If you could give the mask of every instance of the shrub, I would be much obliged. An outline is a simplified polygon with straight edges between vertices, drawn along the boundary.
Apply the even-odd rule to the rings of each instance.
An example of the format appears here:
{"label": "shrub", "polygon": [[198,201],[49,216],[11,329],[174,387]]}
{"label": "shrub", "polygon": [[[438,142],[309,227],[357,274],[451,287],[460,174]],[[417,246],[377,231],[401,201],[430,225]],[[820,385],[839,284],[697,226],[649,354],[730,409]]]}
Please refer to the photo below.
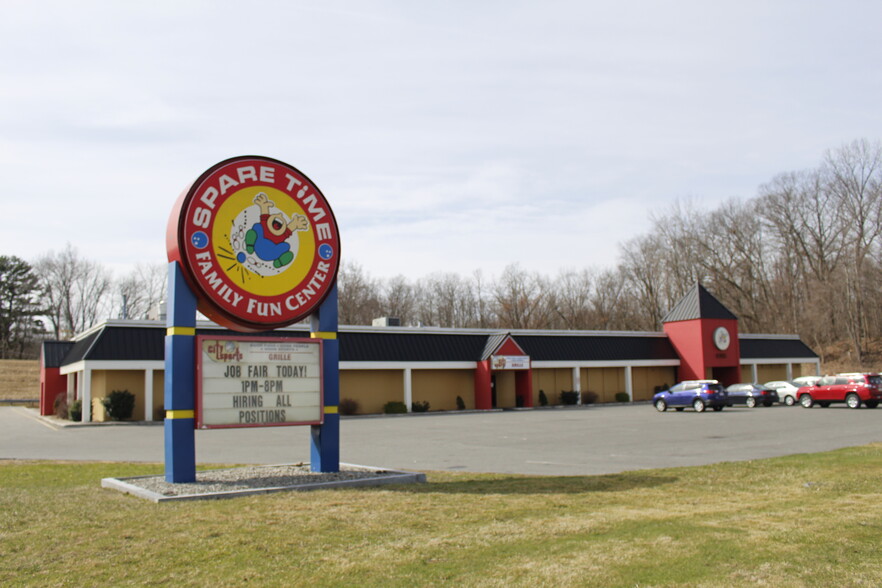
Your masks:
{"label": "shrub", "polygon": [[76,400],[70,404],[69,411],[69,417],[71,421],[78,422],[82,420],[82,400]]}
{"label": "shrub", "polygon": [[431,404],[427,401],[418,402],[412,402],[412,412],[428,412]]}
{"label": "shrub", "polygon": [[101,400],[102,404],[111,420],[118,421],[129,419],[132,417],[135,404],[135,395],[125,390],[115,390]]}
{"label": "shrub", "polygon": [[618,402],[622,403],[626,403],[630,401],[630,399],[627,393],[623,392],[619,392],[615,394],[615,401]]}
{"label": "shrub", "polygon": [[463,410],[466,408],[465,403],[461,396],[457,396],[456,399],[456,404],[457,410]]}
{"label": "shrub", "polygon": [[69,414],[69,406],[68,406],[66,394],[61,394],[55,397],[53,408],[55,416],[61,419],[68,419],[70,415]]}
{"label": "shrub", "polygon": [[561,391],[560,394],[560,400],[561,404],[566,405],[575,405],[578,403],[579,395],[579,391]]}
{"label": "shrub", "polygon": [[598,398],[598,394],[592,391],[586,391],[582,393],[582,404],[588,405],[589,404],[593,404],[597,402]]}
{"label": "shrub", "polygon": [[340,400],[338,408],[339,414],[344,415],[354,415],[359,411],[360,407],[358,402],[352,399],[348,398],[344,398]]}
{"label": "shrub", "polygon": [[405,403],[400,401],[390,401],[385,404],[382,411],[386,414],[394,414],[407,413],[407,408]]}
{"label": "shrub", "polygon": [[544,391],[540,389],[538,396],[538,398],[540,406],[547,406],[548,404],[548,399]]}

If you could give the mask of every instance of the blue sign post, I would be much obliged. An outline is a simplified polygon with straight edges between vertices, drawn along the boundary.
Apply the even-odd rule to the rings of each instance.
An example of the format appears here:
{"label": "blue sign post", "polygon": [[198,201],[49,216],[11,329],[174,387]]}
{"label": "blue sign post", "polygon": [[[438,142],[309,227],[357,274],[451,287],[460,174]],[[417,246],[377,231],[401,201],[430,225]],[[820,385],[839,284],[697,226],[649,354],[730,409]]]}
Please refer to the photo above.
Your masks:
{"label": "blue sign post", "polygon": [[339,404],[339,342],[337,338],[338,324],[338,293],[335,285],[317,312],[311,318],[311,337],[323,339],[323,367],[324,421],[322,425],[312,425],[311,430],[311,471],[316,472],[339,472],[339,427],[340,417],[338,408]]}
{"label": "blue sign post", "polygon": [[185,281],[178,262],[170,262],[168,269],[167,332],[165,340],[165,365],[164,396],[166,415],[164,424],[165,442],[165,478],[167,482],[186,483],[195,481],[195,348],[196,298]]}

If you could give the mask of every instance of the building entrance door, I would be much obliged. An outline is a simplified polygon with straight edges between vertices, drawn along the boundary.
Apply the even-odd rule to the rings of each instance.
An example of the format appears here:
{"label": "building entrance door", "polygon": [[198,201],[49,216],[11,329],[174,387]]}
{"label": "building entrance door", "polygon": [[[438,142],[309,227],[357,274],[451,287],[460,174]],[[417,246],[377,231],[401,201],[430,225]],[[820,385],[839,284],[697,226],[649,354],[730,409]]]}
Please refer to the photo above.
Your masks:
{"label": "building entrance door", "polygon": [[516,406],[516,394],[515,371],[500,371],[493,374],[491,378],[492,393],[492,403],[494,408],[512,408]]}

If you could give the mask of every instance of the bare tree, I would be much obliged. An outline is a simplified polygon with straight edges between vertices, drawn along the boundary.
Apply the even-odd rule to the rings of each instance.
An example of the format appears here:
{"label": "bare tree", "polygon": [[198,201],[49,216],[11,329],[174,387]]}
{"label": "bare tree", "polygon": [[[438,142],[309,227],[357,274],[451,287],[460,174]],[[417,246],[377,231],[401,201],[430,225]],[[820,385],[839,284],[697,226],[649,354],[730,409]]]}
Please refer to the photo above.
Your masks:
{"label": "bare tree", "polygon": [[467,327],[474,326],[478,320],[477,313],[478,305],[475,296],[475,290],[472,283],[458,275],[453,273],[437,273],[418,280],[416,290],[418,294],[417,311],[417,319],[421,324],[448,327]]}
{"label": "bare tree", "polygon": [[382,306],[383,312],[386,316],[399,318],[404,325],[408,324],[413,321],[413,317],[415,313],[416,299],[414,289],[404,276],[399,275],[389,280],[386,284],[382,286]]}
{"label": "bare tree", "polygon": [[599,330],[622,330],[630,328],[638,322],[633,317],[636,313],[635,298],[628,295],[627,282],[625,278],[625,272],[620,269],[609,269],[600,273],[595,283],[595,287],[591,298],[592,310],[592,320],[588,328]]}
{"label": "bare tree", "polygon": [[551,287],[553,294],[553,313],[560,328],[572,330],[583,330],[591,327],[593,311],[591,299],[594,286],[594,275],[590,270],[584,269],[580,271],[570,270],[561,271]]}
{"label": "bare tree", "polygon": [[770,259],[763,225],[756,220],[756,206],[754,202],[743,203],[733,199],[708,214],[703,230],[696,231],[693,237],[698,251],[698,260],[708,286],[717,291],[718,298],[742,320],[739,328],[746,332],[756,331],[775,322],[776,308],[775,298],[769,278],[768,266]]}
{"label": "bare tree", "polygon": [[480,328],[487,328],[495,321],[490,310],[490,304],[487,298],[486,287],[482,271],[479,269],[474,271],[472,278],[473,291],[475,307],[476,321],[472,326]]}
{"label": "bare tree", "polygon": [[107,300],[111,288],[112,280],[107,269],[95,262],[81,258],[78,252],[68,243],[66,248],[59,253],[51,252],[38,259],[34,265],[40,277],[40,283],[43,291],[47,316],[52,324],[56,338],[69,337],[83,331],[97,323],[102,316],[106,316]]}
{"label": "bare tree", "polygon": [[658,271],[663,278],[656,284],[657,298],[662,318],[693,284],[706,281],[708,277],[704,271],[703,256],[698,238],[702,233],[714,231],[709,222],[708,213],[700,210],[690,199],[676,202],[662,213],[649,215],[653,223],[651,230],[652,246],[658,246],[655,256],[659,265]]}
{"label": "bare tree", "polygon": [[369,276],[360,265],[354,262],[348,262],[341,265],[338,271],[338,292],[339,320],[341,324],[356,325],[368,325],[372,323],[373,318],[378,318],[381,313],[381,289],[378,281]]}
{"label": "bare tree", "polygon": [[667,244],[657,233],[651,235],[634,238],[622,245],[621,252],[623,259],[620,269],[630,286],[631,294],[638,304],[642,312],[640,317],[636,317],[638,322],[631,327],[640,330],[655,330],[660,328],[661,320],[669,308],[661,294],[661,289],[668,278],[665,274],[662,256]]}
{"label": "bare tree", "polygon": [[869,329],[865,310],[867,294],[863,277],[867,260],[882,231],[882,147],[878,142],[874,144],[864,140],[854,142],[835,151],[828,152],[825,161],[829,190],[838,203],[844,219],[842,224],[849,255],[844,268],[846,285],[845,308],[847,319],[845,325],[852,341],[855,353],[859,359],[865,351],[865,342]]}
{"label": "bare tree", "polygon": [[158,263],[156,264],[139,264],[125,277],[118,282],[117,291],[120,297],[118,301],[120,318],[144,318],[150,309],[166,297],[168,271],[166,264]]}
{"label": "bare tree", "polygon": [[528,273],[517,264],[507,266],[493,288],[493,299],[499,328],[528,329],[547,328],[551,312],[547,303],[549,296],[549,288],[545,279],[539,273]]}

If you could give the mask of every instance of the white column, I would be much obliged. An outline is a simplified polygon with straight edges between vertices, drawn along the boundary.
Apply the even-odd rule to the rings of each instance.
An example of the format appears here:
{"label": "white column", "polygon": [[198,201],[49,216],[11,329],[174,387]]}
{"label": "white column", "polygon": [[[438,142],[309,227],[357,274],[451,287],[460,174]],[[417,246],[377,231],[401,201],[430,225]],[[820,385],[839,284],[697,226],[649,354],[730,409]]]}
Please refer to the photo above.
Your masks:
{"label": "white column", "polygon": [[412,412],[412,368],[405,368],[403,373],[404,383],[404,401],[408,412]]}
{"label": "white column", "polygon": [[758,365],[755,363],[751,365],[751,370],[752,382],[757,383],[758,383]]}
{"label": "white column", "polygon": [[573,367],[572,371],[573,389],[578,393],[577,400],[577,404],[580,405],[582,404],[581,389],[581,371],[579,367]]}
{"label": "white column", "polygon": [[788,362],[786,365],[786,379],[789,381],[793,380],[793,367],[792,363]]}
{"label": "white column", "polygon": [[154,373],[152,368],[145,369],[145,377],[144,388],[145,390],[144,399],[145,404],[144,409],[144,421],[153,421],[153,379]]}
{"label": "white column", "polygon": [[92,399],[91,390],[91,369],[88,367],[84,367],[82,381],[81,397],[82,399],[82,422],[89,422],[92,420],[91,409],[91,403]]}
{"label": "white column", "polygon": [[628,396],[630,401],[633,401],[632,369],[631,365],[624,368],[625,391]]}

